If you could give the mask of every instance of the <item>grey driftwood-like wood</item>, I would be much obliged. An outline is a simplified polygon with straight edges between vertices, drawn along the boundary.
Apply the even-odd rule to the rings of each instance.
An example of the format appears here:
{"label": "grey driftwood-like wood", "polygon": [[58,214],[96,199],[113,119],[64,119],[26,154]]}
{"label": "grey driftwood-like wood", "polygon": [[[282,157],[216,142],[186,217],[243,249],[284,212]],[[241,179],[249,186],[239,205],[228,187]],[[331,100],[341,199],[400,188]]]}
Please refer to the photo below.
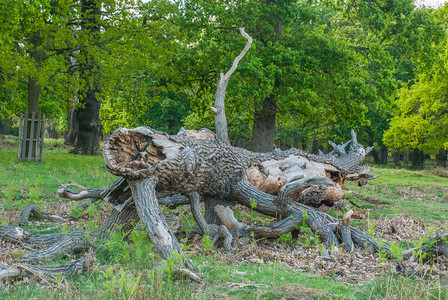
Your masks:
{"label": "grey driftwood-like wood", "polygon": [[[319,234],[328,245],[339,245],[348,236],[342,226],[336,226],[337,220],[313,208],[294,201],[305,190],[314,186],[332,188],[336,181],[343,184],[343,177],[356,174],[349,174],[349,170],[359,170],[347,155],[341,158],[350,165],[346,170],[338,159],[305,154],[300,150],[278,151],[271,153],[255,153],[221,143],[212,135],[203,135],[198,131],[195,138],[194,133],[184,131],[177,135],[168,135],[162,132],[155,131],[147,127],[141,127],[134,129],[119,129],[105,142],[104,155],[107,169],[112,173],[126,178],[130,185],[144,178],[154,178],[153,187],[147,186],[148,193],[155,196],[157,192],[164,195],[197,193],[205,198],[222,198],[251,207],[253,201],[256,201],[255,210],[263,214],[282,219],[294,220],[284,222],[293,224],[287,228],[292,230],[294,226],[304,220],[303,214],[307,213],[309,226]],[[264,192],[250,183],[251,179],[258,182],[261,173],[262,179],[268,179],[271,172],[275,174],[278,181],[284,183],[276,195]],[[156,233],[171,241],[171,234],[167,231]],[[155,242],[157,250],[166,258],[168,251],[158,247]],[[181,252],[174,243],[168,247],[171,251]],[[199,227],[205,227],[202,219],[194,217],[198,220]],[[156,222],[149,221],[149,228],[156,228]],[[375,242],[366,238],[356,244],[364,245],[365,241]],[[274,166],[282,165],[283,169],[277,170]],[[359,147],[353,147],[357,152],[362,154]],[[144,217],[143,212],[139,212],[140,218]],[[358,154],[355,161],[360,162]],[[254,168],[258,171],[254,176]],[[332,181],[328,177],[337,178]],[[161,218],[158,222],[165,223]],[[159,209],[152,205],[154,210]],[[362,170],[367,174],[367,169]],[[298,168],[297,162],[301,163]]]}
{"label": "grey driftwood-like wood", "polygon": [[234,60],[232,66],[227,73],[221,73],[216,92],[215,105],[211,109],[214,114],[217,139],[221,142],[226,144],[230,144],[228,137],[227,122],[225,112],[225,101],[226,89],[229,82],[231,76],[237,68],[239,62],[244,56],[250,48],[252,44],[252,38],[245,32],[244,28],[238,28],[241,35],[247,39],[247,43],[241,52]]}
{"label": "grey driftwood-like wood", "polygon": [[[151,177],[154,185],[146,187],[151,195],[189,194],[196,193],[205,198],[224,198],[228,201],[251,207],[261,213],[281,220],[270,225],[256,226],[237,226],[239,230],[226,226],[234,236],[243,235],[248,231],[260,236],[276,237],[293,230],[294,226],[304,221],[330,246],[342,245],[349,250],[366,248],[370,251],[379,251],[380,247],[375,240],[349,225],[346,218],[344,222],[316,209],[296,201],[303,192],[310,187],[331,188],[336,184],[343,184],[344,178],[358,179],[357,174],[349,172],[361,171],[365,180],[371,177],[367,169],[354,163],[360,164],[366,153],[356,141],[356,135],[352,135],[352,144],[346,155],[340,157],[314,156],[298,150],[278,151],[271,153],[255,153],[221,143],[212,136],[197,134],[200,138],[196,138],[192,132],[185,135],[185,131],[177,135],[168,135],[143,126],[135,129],[118,129],[105,144],[104,154],[107,169],[115,175],[120,175],[130,182]],[[281,187],[279,192],[270,194],[259,189],[250,183],[253,168],[257,168],[268,179],[274,160],[280,164],[285,161],[302,161],[302,167],[296,168],[286,164],[279,176],[286,183]],[[205,228],[202,217],[195,217],[200,227]],[[169,252],[166,248],[158,250],[165,255]],[[172,244],[171,251],[181,251]],[[228,225],[220,217],[220,224]],[[389,251],[387,244],[381,250]],[[198,216],[197,209],[195,205],[194,215]],[[155,227],[156,223],[152,223],[149,227]],[[167,237],[167,233],[158,233]]]}

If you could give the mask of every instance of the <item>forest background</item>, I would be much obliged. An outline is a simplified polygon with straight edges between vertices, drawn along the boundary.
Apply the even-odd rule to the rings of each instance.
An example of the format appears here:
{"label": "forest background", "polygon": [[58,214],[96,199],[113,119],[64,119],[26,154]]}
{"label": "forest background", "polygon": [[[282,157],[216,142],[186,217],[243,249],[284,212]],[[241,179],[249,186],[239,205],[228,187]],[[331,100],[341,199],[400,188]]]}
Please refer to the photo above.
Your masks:
{"label": "forest background", "polygon": [[421,167],[428,156],[436,157],[438,166],[446,167],[448,122],[447,25],[448,6],[441,3],[433,8],[408,0],[349,1],[305,1],[289,0],[212,1],[191,0],[179,1],[53,0],[19,1],[7,0],[0,4],[1,33],[0,40],[0,132],[4,134],[18,134],[18,116],[26,111],[42,111],[50,121],[47,126],[48,137],[64,137],[67,145],[74,146],[74,153],[97,154],[102,140],[119,127],[149,126],[175,135],[182,126],[187,129],[214,128],[212,107],[220,72],[226,71],[246,42],[237,31],[242,26],[255,41],[230,81],[226,96],[226,107],[231,144],[262,152],[295,147],[315,153],[328,148],[327,139],[339,142],[347,140],[353,127],[361,144],[375,146],[372,153],[375,163],[386,164],[391,152],[395,163],[402,161]]}

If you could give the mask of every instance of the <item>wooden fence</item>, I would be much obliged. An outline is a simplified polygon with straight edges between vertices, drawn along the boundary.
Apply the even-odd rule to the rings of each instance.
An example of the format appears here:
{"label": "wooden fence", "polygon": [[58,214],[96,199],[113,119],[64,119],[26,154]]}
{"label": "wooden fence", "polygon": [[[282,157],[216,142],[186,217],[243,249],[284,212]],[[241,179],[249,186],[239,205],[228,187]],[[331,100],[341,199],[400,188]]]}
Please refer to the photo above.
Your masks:
{"label": "wooden fence", "polygon": [[30,161],[43,161],[43,147],[45,127],[45,116],[40,112],[31,112],[33,113],[26,112],[25,114],[21,114],[20,118],[19,133],[18,159],[22,159]]}

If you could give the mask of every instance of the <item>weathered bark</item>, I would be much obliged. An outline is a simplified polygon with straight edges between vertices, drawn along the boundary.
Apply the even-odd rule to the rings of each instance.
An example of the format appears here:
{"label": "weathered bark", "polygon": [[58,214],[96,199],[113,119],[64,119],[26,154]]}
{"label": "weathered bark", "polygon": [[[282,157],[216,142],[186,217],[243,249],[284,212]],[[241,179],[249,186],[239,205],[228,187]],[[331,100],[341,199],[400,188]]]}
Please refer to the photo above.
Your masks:
{"label": "weathered bark", "polygon": [[71,220],[74,218],[70,217],[67,217],[55,215],[51,215],[47,213],[41,212],[38,206],[34,204],[30,204],[25,207],[25,208],[22,213],[21,218],[18,225],[22,226],[26,225],[31,215],[32,215],[37,218],[49,220],[58,222]]}
{"label": "weathered bark", "polygon": [[252,43],[252,38],[244,32],[244,28],[240,28],[239,31],[248,41],[246,45],[242,51],[239,56],[236,57],[232,66],[226,74],[221,73],[219,82],[217,88],[215,102],[215,106],[211,108],[214,114],[216,129],[216,134],[219,141],[228,145],[229,143],[226,115],[225,114],[225,100],[226,90],[230,77],[236,69],[239,62],[250,48]]}
{"label": "weathered bark", "polygon": [[72,276],[77,274],[88,268],[93,260],[92,256],[88,255],[70,263],[66,265],[56,266],[51,267],[47,266],[32,265],[24,264],[18,264],[9,266],[7,265],[0,265],[0,279],[6,278],[10,278],[33,275],[47,282],[51,281],[50,277],[60,274],[67,276]]}
{"label": "weathered bark", "polygon": [[[133,179],[127,179],[128,183],[131,188],[133,197],[138,214],[157,250],[163,259],[165,259],[173,257],[173,252],[182,253],[183,252],[172,230],[168,225],[163,214],[160,210],[156,196],[156,190],[157,179],[154,177],[145,177],[147,178]],[[192,265],[187,260],[186,265]]]}
{"label": "weathered bark", "polygon": [[108,218],[99,235],[99,237],[105,239],[109,238],[111,232],[118,232],[124,235],[124,239],[127,239],[134,228],[135,224],[137,224],[140,220],[140,219],[133,201],[128,201],[121,210],[117,210],[116,208],[112,208],[111,213]]}
{"label": "weathered bark", "polygon": [[[328,225],[335,220],[329,217],[326,222],[327,215],[311,207],[295,202],[303,191],[314,186],[333,188],[333,182],[327,176],[340,183],[348,177],[358,180],[370,180],[369,170],[360,165],[369,149],[365,149],[356,142],[356,135],[352,132],[352,141],[343,145],[333,144],[338,156],[328,155],[314,156],[299,150],[279,151],[264,154],[251,152],[223,144],[210,135],[185,131],[175,136],[170,136],[143,126],[132,130],[122,129],[115,131],[105,144],[104,155],[107,169],[114,174],[125,177],[132,189],[132,195],[141,219],[148,227],[149,232],[153,239],[157,239],[155,245],[162,257],[167,257],[172,251],[181,252],[176,243],[172,242],[175,238],[165,226],[166,222],[162,218],[157,206],[156,193],[163,195],[198,193],[206,198],[206,207],[214,208],[218,204],[211,199],[228,199],[252,207],[255,200],[255,211],[281,219],[301,215],[305,209],[310,219],[310,225],[329,245],[343,242],[343,238],[350,235],[341,233],[345,227]],[[270,176],[281,182],[277,191],[272,185],[262,186],[260,182],[269,181]],[[194,211],[195,218],[202,227],[206,228],[198,212]],[[275,195],[268,194],[251,185],[249,180],[262,189],[271,190]],[[205,224],[216,224],[211,213]],[[150,211],[154,214],[151,218],[147,217]],[[162,228],[156,228],[154,224],[161,224]],[[350,145],[349,151],[344,149]]]}

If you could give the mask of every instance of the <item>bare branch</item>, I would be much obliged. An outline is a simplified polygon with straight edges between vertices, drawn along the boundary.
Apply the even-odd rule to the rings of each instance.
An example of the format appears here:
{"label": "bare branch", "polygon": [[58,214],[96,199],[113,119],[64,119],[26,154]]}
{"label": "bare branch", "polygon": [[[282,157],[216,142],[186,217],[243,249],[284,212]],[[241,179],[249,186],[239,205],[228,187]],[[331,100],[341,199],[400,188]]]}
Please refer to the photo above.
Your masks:
{"label": "bare branch", "polygon": [[215,124],[216,130],[217,140],[225,144],[229,144],[227,125],[227,122],[225,112],[225,99],[226,89],[231,75],[233,74],[237,67],[239,62],[250,48],[252,43],[252,39],[244,30],[244,28],[240,28],[239,31],[248,41],[246,45],[239,55],[235,59],[232,66],[226,74],[220,73],[220,80],[217,87],[215,102],[215,106],[211,108],[214,114],[215,118]]}

